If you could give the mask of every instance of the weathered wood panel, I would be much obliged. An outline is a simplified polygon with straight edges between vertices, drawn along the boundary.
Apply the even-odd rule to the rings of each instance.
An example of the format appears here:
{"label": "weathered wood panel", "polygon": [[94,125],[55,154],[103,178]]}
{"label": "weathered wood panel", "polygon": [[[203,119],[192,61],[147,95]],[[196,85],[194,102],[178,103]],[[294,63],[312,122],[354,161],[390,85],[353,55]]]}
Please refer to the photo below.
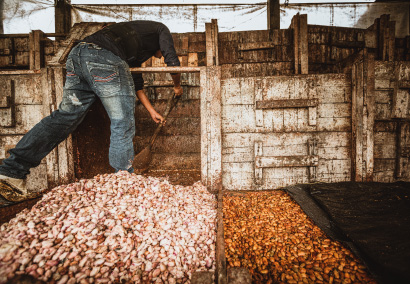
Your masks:
{"label": "weathered wood panel", "polygon": [[345,181],[350,179],[350,133],[346,132],[337,132],[305,133],[293,132],[295,133],[224,133],[223,138],[223,150],[222,154],[223,170],[223,184],[225,188],[235,190],[240,190],[264,188],[276,188],[300,181],[309,182],[309,174],[308,167],[298,168],[263,168],[262,178],[259,185],[255,180],[256,174],[254,166],[255,144],[258,140],[262,142],[262,152],[264,157],[275,156],[288,156],[309,155],[308,144],[309,139],[317,139],[317,154],[319,158],[318,164],[316,168],[318,181]]}

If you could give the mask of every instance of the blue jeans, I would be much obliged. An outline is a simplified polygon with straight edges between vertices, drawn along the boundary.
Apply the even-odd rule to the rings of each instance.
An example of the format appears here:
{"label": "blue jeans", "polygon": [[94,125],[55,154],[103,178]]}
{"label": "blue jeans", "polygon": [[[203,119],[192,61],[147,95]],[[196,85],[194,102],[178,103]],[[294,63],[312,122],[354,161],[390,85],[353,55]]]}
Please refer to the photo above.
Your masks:
{"label": "blue jeans", "polygon": [[63,98],[58,110],[54,111],[50,116],[44,118],[29,131],[17,144],[15,148],[9,151],[10,155],[0,166],[0,174],[15,178],[24,179],[30,173],[30,169],[39,165],[42,159],[60,143],[68,137],[82,121],[93,103],[99,97],[111,121],[110,128],[111,132],[109,154],[110,165],[116,170],[126,170],[133,173],[132,162],[134,157],[133,138],[135,134],[135,120],[134,115],[136,95],[133,79],[126,62],[111,52],[93,44],[79,43],[70,53],[66,61],[67,75],[63,93]]}

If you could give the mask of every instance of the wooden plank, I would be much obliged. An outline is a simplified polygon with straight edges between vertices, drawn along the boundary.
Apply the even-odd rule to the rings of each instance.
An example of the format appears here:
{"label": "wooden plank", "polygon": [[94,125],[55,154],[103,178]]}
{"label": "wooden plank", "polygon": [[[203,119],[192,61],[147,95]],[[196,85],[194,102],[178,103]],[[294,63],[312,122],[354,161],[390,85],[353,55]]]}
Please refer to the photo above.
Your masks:
{"label": "wooden plank", "polygon": [[306,156],[285,156],[267,157],[257,156],[255,160],[255,167],[260,168],[265,168],[288,167],[308,167],[317,166],[319,160],[318,156],[304,155]]}
{"label": "wooden plank", "polygon": [[[73,153],[74,155],[72,140],[72,135],[70,134],[63,142],[59,144],[57,150],[58,154],[59,182],[61,184],[66,184],[73,181],[75,176],[74,165],[74,160]],[[63,95],[64,79],[65,76],[63,68],[53,68],[54,73],[55,85],[55,92],[56,102],[58,106],[62,100]]]}
{"label": "wooden plank", "polygon": [[205,24],[206,44],[206,66],[209,66],[218,65],[219,61],[218,50],[218,32],[217,21],[213,18],[211,23],[207,23]]}
{"label": "wooden plank", "polygon": [[129,70],[133,73],[183,73],[200,72],[201,68],[202,67],[184,67],[173,66],[169,67],[138,67],[130,68]]}
{"label": "wooden plank", "polygon": [[366,142],[366,181],[369,182],[373,181],[374,159],[374,127],[376,110],[375,107],[375,67],[374,63],[375,55],[372,53],[368,53],[365,57],[364,68],[364,77],[366,85],[365,94],[365,102],[367,109],[367,123],[365,127],[367,141]]}
{"label": "wooden plank", "polygon": [[299,32],[299,38],[300,44],[299,42],[300,58],[300,68],[301,74],[308,74],[308,43],[307,22],[307,14],[302,14],[301,16],[300,14],[299,25],[300,25]]}
{"label": "wooden plank", "polygon": [[11,106],[12,86],[11,80],[10,80],[7,78],[6,78],[0,82],[0,108],[8,108]]}
{"label": "wooden plank", "polygon": [[408,90],[399,88],[399,79],[400,75],[401,63],[399,62],[395,62],[394,70],[393,75],[393,86],[392,109],[392,118],[406,118],[408,110],[409,100]]}
{"label": "wooden plank", "polygon": [[299,74],[299,64],[300,60],[299,55],[299,17],[300,19],[299,13],[293,17],[291,21],[291,27],[293,30],[293,39],[294,59],[294,74]]}
{"label": "wooden plank", "polygon": [[256,127],[255,116],[255,112],[254,105],[225,105],[222,110],[222,127],[224,133],[241,132],[255,132],[259,131],[261,127]]}
{"label": "wooden plank", "polygon": [[33,33],[33,38],[34,46],[33,44],[34,52],[34,69],[39,70],[42,66],[43,62],[42,61],[43,58],[41,42],[43,38],[43,32],[39,30],[34,30]]}
{"label": "wooden plank", "polygon": [[400,80],[399,82],[399,86],[397,86],[401,89],[410,89],[410,80]]}
{"label": "wooden plank", "polygon": [[209,162],[208,176],[210,177],[209,181],[209,185],[210,190],[216,192],[221,185],[222,179],[222,165],[221,158],[222,154],[221,131],[222,122],[221,115],[221,94],[220,89],[221,67],[208,67],[207,70],[208,85],[207,96],[209,99],[208,104],[209,118],[207,119],[209,126],[209,140],[208,144]]}
{"label": "wooden plank", "polygon": [[30,70],[34,70],[35,68],[35,57],[34,48],[35,50],[34,44],[35,46],[34,39],[34,31],[31,31],[29,34],[29,66]]}
{"label": "wooden plank", "polygon": [[202,67],[200,74],[200,94],[201,92],[200,100],[201,100],[200,104],[201,126],[201,181],[204,185],[208,185],[208,179],[209,181],[208,172],[208,167],[209,153],[208,149],[209,145],[209,119],[210,119],[208,111],[209,110],[208,103],[209,98],[208,97],[208,74],[206,69]]}
{"label": "wooden plank", "polygon": [[261,157],[263,154],[263,143],[259,141],[256,141],[255,143],[254,150],[255,168],[255,174],[254,181],[255,179],[255,184],[259,185],[263,183],[263,170],[262,168],[257,166],[257,157]]}
{"label": "wooden plank", "polygon": [[[71,24],[71,5],[70,1],[61,0],[57,0],[54,2],[55,10],[55,32],[57,33],[61,33],[66,34],[70,32]],[[57,38],[57,40],[60,40],[64,38],[62,38]]]}
{"label": "wooden plank", "polygon": [[276,47],[274,46],[278,46],[273,42],[269,41],[270,42],[253,42],[239,43],[238,46],[238,51],[247,51],[256,50],[271,49]]}
{"label": "wooden plank", "polygon": [[362,78],[360,74],[361,70],[359,64],[353,64],[352,69],[352,181],[362,181],[361,169],[362,164],[361,159],[362,150],[360,141],[362,137],[361,133],[362,125],[362,108],[363,104],[360,99],[362,92],[360,89],[361,85],[360,82],[361,78]]}
{"label": "wooden plank", "polygon": [[291,108],[303,108],[314,107],[318,106],[318,99],[290,99],[286,100],[262,100],[256,101],[256,109],[272,109]]}
{"label": "wooden plank", "polygon": [[256,104],[255,111],[255,123],[256,127],[262,127],[264,126],[263,121],[264,123],[263,110],[259,108],[258,109],[258,104],[263,98],[263,82],[261,79],[257,79],[255,83],[255,88],[254,92],[255,96],[255,106]]}
{"label": "wooden plank", "polygon": [[[42,84],[44,89],[43,104],[43,117],[49,116],[52,111],[56,109],[55,90],[55,80],[53,68],[47,67],[42,77],[43,82]],[[55,187],[58,182],[58,159],[57,148],[54,148],[46,157],[46,166],[47,184],[49,188]]]}
{"label": "wooden plank", "polygon": [[298,131],[297,126],[298,110],[296,109],[291,109],[287,108],[289,109],[284,109],[283,113],[284,123],[284,130],[285,132],[289,132]]}
{"label": "wooden plank", "polygon": [[309,107],[308,110],[308,125],[312,126],[316,126],[317,124],[317,107]]}
{"label": "wooden plank", "polygon": [[268,0],[267,3],[267,28],[270,32],[271,33],[276,29],[280,29],[280,1],[278,0]]}
{"label": "wooden plank", "polygon": [[379,58],[383,61],[385,61],[389,58],[387,58],[389,31],[389,23],[390,15],[383,14],[385,15],[381,15],[380,19],[377,19],[379,23],[378,28],[379,26],[379,44],[378,48],[379,52]]}
{"label": "wooden plank", "polygon": [[182,40],[181,51],[181,55],[186,55],[188,54],[189,46],[189,37],[186,35],[182,35]]}
{"label": "wooden plank", "polygon": [[214,65],[219,65],[219,58],[218,41],[218,26],[217,21],[216,19],[212,19],[212,29],[213,41],[214,49],[213,47],[214,53],[214,57],[215,57],[214,61]]}
{"label": "wooden plank", "polygon": [[322,103],[317,107],[318,109],[318,117],[321,118],[336,118],[351,117],[351,105],[348,103]]}
{"label": "wooden plank", "polygon": [[0,76],[3,75],[19,75],[36,74],[40,74],[41,72],[41,70],[1,70],[0,72]]}
{"label": "wooden plank", "polygon": [[196,53],[188,53],[188,67],[191,67],[198,66],[198,54]]}
{"label": "wooden plank", "polygon": [[406,121],[400,121],[397,128],[396,143],[396,157],[395,178],[409,178],[410,174],[409,174],[410,146],[410,122]]}
{"label": "wooden plank", "polygon": [[395,21],[390,21],[389,20],[387,30],[388,28],[388,42],[387,44],[388,48],[387,55],[388,61],[394,61],[395,51],[395,39],[396,41],[395,32]]}
{"label": "wooden plank", "polygon": [[363,181],[363,122],[364,100],[364,89],[363,82],[364,84],[363,69],[363,64],[362,62],[359,64],[357,64],[357,86],[357,107],[355,111],[355,115],[357,116],[356,142],[356,181]]}

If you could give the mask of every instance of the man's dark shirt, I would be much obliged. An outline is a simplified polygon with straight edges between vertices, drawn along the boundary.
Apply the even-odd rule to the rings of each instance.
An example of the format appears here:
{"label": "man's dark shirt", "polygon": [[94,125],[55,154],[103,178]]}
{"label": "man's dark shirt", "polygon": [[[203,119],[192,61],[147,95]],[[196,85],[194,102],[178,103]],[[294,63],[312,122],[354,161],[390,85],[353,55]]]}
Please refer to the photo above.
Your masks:
{"label": "man's dark shirt", "polygon": [[[152,57],[156,51],[161,50],[165,63],[169,66],[180,66],[180,62],[175,50],[172,36],[168,28],[162,23],[151,21],[132,21],[125,23],[132,27],[136,32],[138,36],[139,46],[139,50],[136,51],[137,59],[130,62],[126,57],[124,48],[108,38],[104,33],[104,29],[101,30],[83,39],[82,41],[95,44],[114,53],[116,55],[120,57],[127,62],[130,67],[140,67],[142,63]],[[135,84],[136,91],[143,89],[144,82],[141,73],[132,73]]]}

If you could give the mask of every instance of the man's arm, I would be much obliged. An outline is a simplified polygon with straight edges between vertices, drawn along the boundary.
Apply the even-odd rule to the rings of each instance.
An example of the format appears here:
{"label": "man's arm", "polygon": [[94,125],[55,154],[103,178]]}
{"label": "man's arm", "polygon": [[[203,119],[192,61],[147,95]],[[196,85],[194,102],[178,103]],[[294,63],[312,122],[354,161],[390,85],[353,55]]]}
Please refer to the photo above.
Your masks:
{"label": "man's arm", "polygon": [[158,113],[156,111],[151,104],[149,100],[144,91],[145,90],[138,90],[137,92],[137,96],[141,102],[150,114],[153,120],[157,123],[163,122],[164,120],[164,118]]}

